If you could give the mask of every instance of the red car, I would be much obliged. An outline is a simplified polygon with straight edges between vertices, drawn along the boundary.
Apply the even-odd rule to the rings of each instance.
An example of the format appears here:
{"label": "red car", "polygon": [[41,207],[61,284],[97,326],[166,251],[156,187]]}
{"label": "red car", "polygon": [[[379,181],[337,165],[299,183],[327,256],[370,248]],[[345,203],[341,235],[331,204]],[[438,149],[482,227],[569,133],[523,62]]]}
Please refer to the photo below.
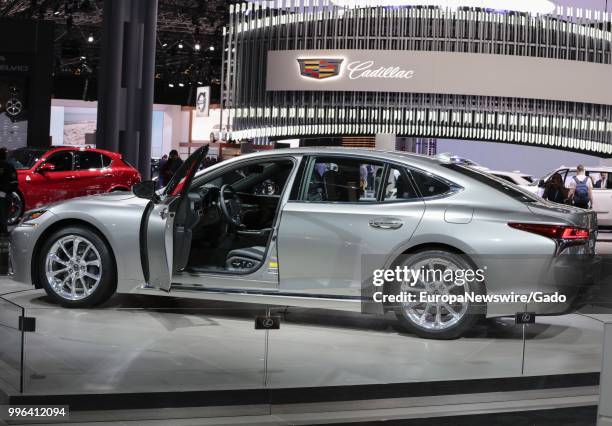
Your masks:
{"label": "red car", "polygon": [[18,178],[18,192],[12,194],[12,200],[9,214],[9,224],[15,224],[25,211],[54,202],[75,197],[113,191],[129,191],[135,183],[140,182],[141,178],[139,172],[123,160],[120,154],[100,149],[72,147],[34,148],[27,147],[15,150],[9,153],[9,160],[17,170]]}

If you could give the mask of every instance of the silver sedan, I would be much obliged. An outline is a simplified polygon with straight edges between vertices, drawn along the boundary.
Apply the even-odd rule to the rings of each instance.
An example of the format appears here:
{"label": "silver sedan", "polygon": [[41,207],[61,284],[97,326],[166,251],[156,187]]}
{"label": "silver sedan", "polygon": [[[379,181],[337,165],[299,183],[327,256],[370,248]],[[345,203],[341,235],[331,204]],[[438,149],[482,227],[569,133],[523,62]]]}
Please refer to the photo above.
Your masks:
{"label": "silver sedan", "polygon": [[[208,147],[203,147],[189,158],[163,191],[156,191],[153,182],[142,182],[131,191],[73,199],[28,212],[11,235],[12,278],[45,289],[51,299],[66,307],[87,307],[102,304],[115,293],[153,294],[219,300],[356,311],[378,315],[393,311],[404,329],[424,337],[446,339],[461,336],[483,317],[509,315],[524,311],[556,315],[578,307],[585,289],[591,286],[597,221],[591,211],[548,203],[507,182],[449,160],[402,153],[359,149],[328,149],[324,148],[276,150],[246,155],[201,170]],[[534,292],[546,295],[562,294],[563,298],[531,299]],[[471,273],[475,280],[464,280]]]}

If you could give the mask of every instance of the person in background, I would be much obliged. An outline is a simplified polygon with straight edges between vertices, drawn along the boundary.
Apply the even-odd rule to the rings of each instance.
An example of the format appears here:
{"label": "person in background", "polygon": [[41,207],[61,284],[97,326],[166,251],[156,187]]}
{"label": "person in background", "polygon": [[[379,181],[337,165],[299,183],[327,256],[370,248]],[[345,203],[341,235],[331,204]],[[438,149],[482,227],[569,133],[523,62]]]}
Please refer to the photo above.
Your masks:
{"label": "person in background", "polygon": [[561,204],[565,202],[566,196],[566,189],[563,183],[562,176],[558,173],[554,173],[548,180],[546,183],[545,188],[543,195],[543,198],[553,202],[559,203]]}
{"label": "person in background", "polygon": [[600,175],[600,179],[595,183],[594,188],[603,189],[609,189],[611,188],[611,184],[609,180],[608,179],[608,174],[605,172],[601,172]]}
{"label": "person in background", "polygon": [[164,181],[164,180],[161,172],[165,165],[168,159],[168,155],[164,154],[161,158],[158,165],[158,187],[161,188],[163,187],[168,183]]}
{"label": "person in background", "polygon": [[17,173],[14,166],[7,159],[7,148],[0,148],[0,236],[6,236],[8,233],[8,226],[9,196],[12,192],[17,190],[18,184],[17,177]]}
{"label": "person in background", "polygon": [[577,174],[569,181],[569,193],[568,197],[576,207],[587,209],[592,205],[593,199],[592,195],[593,183],[591,179],[585,174],[585,170],[583,165],[578,165],[576,170]]}
{"label": "person in background", "polygon": [[167,160],[164,164],[160,169],[160,176],[163,180],[163,184],[166,185],[168,184],[173,176],[183,163],[183,160],[178,156],[178,151],[173,149],[170,152]]}

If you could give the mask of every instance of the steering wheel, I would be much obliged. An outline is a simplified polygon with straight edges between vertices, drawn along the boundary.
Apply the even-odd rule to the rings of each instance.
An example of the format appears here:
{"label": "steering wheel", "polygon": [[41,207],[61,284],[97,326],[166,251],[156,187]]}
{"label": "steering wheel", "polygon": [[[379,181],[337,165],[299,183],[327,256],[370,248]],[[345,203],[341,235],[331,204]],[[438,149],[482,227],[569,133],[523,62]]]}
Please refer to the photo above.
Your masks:
{"label": "steering wheel", "polygon": [[[224,184],[219,191],[219,202],[222,213],[230,223],[237,227],[242,227],[242,204],[236,192],[232,186],[228,184]],[[231,194],[231,198],[226,198],[226,193]]]}

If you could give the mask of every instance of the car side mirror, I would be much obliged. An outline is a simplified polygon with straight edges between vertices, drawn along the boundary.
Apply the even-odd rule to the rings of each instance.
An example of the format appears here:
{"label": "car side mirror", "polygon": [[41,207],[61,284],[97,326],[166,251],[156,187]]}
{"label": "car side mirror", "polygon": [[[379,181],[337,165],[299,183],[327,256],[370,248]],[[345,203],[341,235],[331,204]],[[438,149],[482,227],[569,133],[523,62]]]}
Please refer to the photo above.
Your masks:
{"label": "car side mirror", "polygon": [[544,179],[540,179],[538,183],[538,187],[542,188],[545,187],[545,181]]}
{"label": "car side mirror", "polygon": [[51,163],[47,162],[46,162],[39,166],[37,170],[40,173],[44,173],[48,172],[56,170],[55,169],[55,165]]}
{"label": "car side mirror", "polygon": [[156,186],[156,182],[152,180],[146,180],[148,181],[143,181],[133,186],[133,192],[137,197],[154,201],[158,200],[157,199]]}

